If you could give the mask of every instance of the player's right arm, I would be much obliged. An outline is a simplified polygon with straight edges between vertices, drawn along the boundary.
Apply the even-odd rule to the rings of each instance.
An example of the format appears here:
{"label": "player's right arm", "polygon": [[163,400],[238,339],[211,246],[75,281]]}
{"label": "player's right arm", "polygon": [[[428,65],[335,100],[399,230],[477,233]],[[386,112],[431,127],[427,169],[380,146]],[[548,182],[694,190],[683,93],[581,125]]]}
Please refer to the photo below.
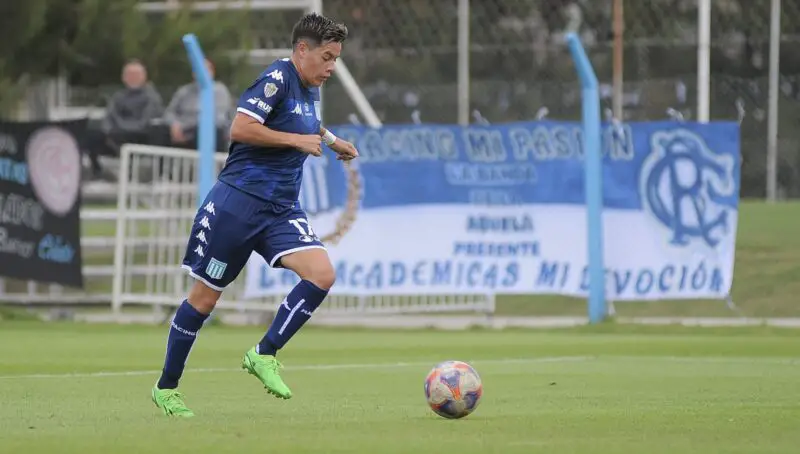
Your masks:
{"label": "player's right arm", "polygon": [[322,156],[321,144],[322,138],[318,134],[304,135],[283,132],[274,130],[264,125],[257,120],[248,115],[237,111],[236,115],[231,126],[230,133],[231,140],[252,145],[269,148],[294,148],[300,151],[317,156]]}
{"label": "player's right arm", "polygon": [[265,72],[266,76],[258,80],[245,91],[240,98],[237,107],[237,112],[230,129],[230,137],[232,141],[268,148],[294,148],[300,151],[317,156],[321,156],[321,136],[316,134],[308,135],[293,134],[275,130],[267,126],[270,116],[277,107],[287,96],[288,88],[283,77],[271,76],[276,73],[269,70],[275,67],[271,67]]}

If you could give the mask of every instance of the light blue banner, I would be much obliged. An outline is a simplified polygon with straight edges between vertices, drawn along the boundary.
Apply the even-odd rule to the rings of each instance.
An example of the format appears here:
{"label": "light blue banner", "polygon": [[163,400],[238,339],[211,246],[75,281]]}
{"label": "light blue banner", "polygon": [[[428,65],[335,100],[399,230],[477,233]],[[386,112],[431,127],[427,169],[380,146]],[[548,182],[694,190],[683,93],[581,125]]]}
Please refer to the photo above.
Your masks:
{"label": "light blue banner", "polygon": [[[545,121],[469,127],[424,125],[386,126],[379,129],[351,126],[330,127],[335,134],[355,144],[360,154],[358,161],[365,187],[363,208],[424,204],[480,204],[503,205],[526,204],[558,204],[583,205],[585,200],[581,129],[578,123]],[[665,150],[663,166],[686,165],[713,171],[724,177],[714,165],[714,156],[728,156],[733,159],[732,179],[733,195],[712,194],[717,202],[733,207],[737,205],[739,182],[739,129],[736,123],[697,124],[693,123],[655,122],[651,123],[631,123],[616,127],[606,124],[603,129],[604,181],[604,207],[638,210],[643,208],[640,180],[644,160],[657,148]],[[342,166],[334,165],[326,168],[330,206],[343,205],[346,196]],[[676,131],[686,133],[656,142],[657,136]]]}
{"label": "light blue banner", "polygon": [[[456,127],[427,125],[389,126],[378,129],[349,126],[331,127],[337,135],[356,144],[361,156],[353,164],[361,186],[357,213],[345,215],[347,189],[345,168],[327,152],[328,159],[307,159],[300,202],[319,236],[337,238],[326,243],[338,275],[334,293],[365,294],[544,293],[586,296],[589,282],[587,244],[589,233],[584,188],[584,163],[581,152],[581,130],[576,122],[529,122],[491,126]],[[738,125],[734,123],[705,124],[658,122],[603,126],[603,180],[602,241],[606,295],[613,300],[724,298],[732,286],[738,207],[740,162]],[[271,269],[256,256],[248,266],[248,296],[286,293],[296,278],[290,271]]]}

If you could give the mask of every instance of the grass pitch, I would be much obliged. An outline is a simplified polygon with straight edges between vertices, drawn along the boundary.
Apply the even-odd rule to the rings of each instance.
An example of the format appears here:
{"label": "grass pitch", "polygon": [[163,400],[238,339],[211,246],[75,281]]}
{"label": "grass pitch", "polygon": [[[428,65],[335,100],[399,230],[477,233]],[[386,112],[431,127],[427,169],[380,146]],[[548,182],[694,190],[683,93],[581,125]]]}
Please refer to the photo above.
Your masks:
{"label": "grass pitch", "polygon": [[[267,395],[256,379],[239,369],[241,355],[263,335],[261,329],[206,326],[196,342],[181,389],[197,416],[191,420],[168,420],[148,400],[163,358],[166,327],[105,326],[27,322],[0,322],[0,453],[233,453],[252,452],[297,453],[430,453],[454,450],[460,453],[793,453],[800,444],[800,357],[797,350],[800,333],[793,330],[757,329],[705,329],[605,326],[553,331],[468,331],[464,332],[327,330],[310,328],[301,332],[282,353],[285,379],[296,395],[286,402]],[[483,378],[485,394],[476,412],[462,420],[445,420],[432,413],[424,403],[422,382],[430,367],[445,358],[471,361]]]}

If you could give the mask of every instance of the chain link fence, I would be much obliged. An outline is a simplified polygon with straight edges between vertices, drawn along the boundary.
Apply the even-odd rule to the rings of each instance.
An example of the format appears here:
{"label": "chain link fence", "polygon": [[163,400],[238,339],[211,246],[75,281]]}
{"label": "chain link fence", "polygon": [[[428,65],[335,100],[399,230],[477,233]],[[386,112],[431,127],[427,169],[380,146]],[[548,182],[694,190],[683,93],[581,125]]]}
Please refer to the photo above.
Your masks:
{"label": "chain link fence", "polygon": [[[613,0],[488,0],[470,3],[470,108],[478,119],[500,122],[534,119],[544,106],[552,118],[577,119],[580,113],[580,96],[573,65],[562,41],[566,32],[575,31],[581,36],[600,80],[604,109],[610,111],[612,102],[613,48]],[[365,0],[328,0],[324,11],[350,24],[354,38],[347,48],[351,68],[384,122],[424,121],[454,123],[457,115],[457,0],[385,2]],[[711,0],[711,22],[710,120],[742,122],[742,196],[763,198],[765,194],[770,16],[770,0]],[[623,104],[625,121],[661,120],[669,115],[697,120],[698,88],[698,0],[623,0],[624,22]],[[800,0],[783,0],[781,74],[778,182],[781,197],[800,197],[800,129],[794,126],[800,118],[800,59],[790,50],[800,35]],[[328,118],[344,119],[350,106],[342,90],[334,85],[329,89]]]}
{"label": "chain link fence", "polygon": [[[742,197],[764,198],[766,185],[767,115],[768,108],[769,76],[770,0],[711,0],[711,37],[710,120],[715,121],[741,121],[742,169]],[[687,119],[697,119],[698,90],[697,81],[698,21],[698,0],[651,0],[647,2],[625,0],[625,72],[627,100],[637,100],[625,106],[631,119],[649,120],[662,117],[668,109],[674,109]],[[800,119],[800,78],[800,61],[790,50],[800,37],[800,0],[782,0],[782,27],[780,71],[778,169],[779,197],[800,197],[800,135],[795,125]]]}
{"label": "chain link fence", "polygon": [[[353,34],[346,48],[348,65],[385,122],[409,122],[419,119],[426,122],[453,123],[457,122],[458,4],[458,0],[381,2],[374,0],[330,0],[324,4],[325,12],[347,22]],[[578,116],[579,90],[572,62],[563,43],[563,33],[587,22],[597,26],[586,27],[590,34],[607,22],[606,11],[587,16],[580,8],[559,0],[489,0],[471,2],[469,19],[470,37],[470,107],[474,118],[485,118],[492,122],[515,121],[532,118],[540,108],[546,106],[553,116]],[[327,109],[339,109],[339,90],[333,84]],[[605,47],[608,54],[608,43],[602,40]],[[334,110],[332,118],[339,118]]]}
{"label": "chain link fence", "polygon": [[[580,116],[580,92],[573,64],[564,44],[564,35],[571,30],[580,34],[601,83],[602,105],[607,112],[611,111],[614,39],[612,0],[471,0],[469,18],[470,120],[496,123],[534,119],[546,111],[550,118],[577,120]],[[458,0],[323,0],[323,12],[347,24],[351,33],[345,48],[344,60],[383,123],[456,123],[458,116]],[[766,165],[770,0],[711,0],[711,47],[710,120],[742,121],[742,197],[764,197]],[[623,105],[626,122],[665,119],[670,111],[688,120],[697,119],[698,0],[622,0],[624,15]],[[782,37],[778,182],[781,197],[800,197],[800,129],[794,125],[800,120],[800,56],[792,49],[800,38],[800,0],[782,0]],[[291,28],[302,10],[255,11],[247,16],[254,35],[252,49],[289,49]],[[325,88],[325,119],[330,124],[351,122],[357,110],[335,77]],[[96,101],[103,88],[94,87],[74,91],[82,102]],[[224,79],[234,93],[241,91],[260,67],[253,67],[247,80]]]}

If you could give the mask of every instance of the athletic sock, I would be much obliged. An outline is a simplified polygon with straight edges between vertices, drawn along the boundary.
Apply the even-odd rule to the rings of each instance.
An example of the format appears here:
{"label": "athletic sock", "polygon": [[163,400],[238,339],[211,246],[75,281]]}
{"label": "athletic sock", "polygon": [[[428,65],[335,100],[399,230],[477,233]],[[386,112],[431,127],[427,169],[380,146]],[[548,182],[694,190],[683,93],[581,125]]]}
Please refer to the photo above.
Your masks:
{"label": "athletic sock", "polygon": [[262,355],[275,355],[298,331],[310,318],[315,309],[321,304],[329,291],[321,289],[309,281],[303,280],[293,288],[280,305],[269,329],[257,346],[257,352]]}
{"label": "athletic sock", "polygon": [[199,312],[185,300],[178,309],[171,323],[167,344],[166,357],[162,373],[157,385],[158,389],[173,389],[177,387],[193,344],[199,331],[208,315]]}

